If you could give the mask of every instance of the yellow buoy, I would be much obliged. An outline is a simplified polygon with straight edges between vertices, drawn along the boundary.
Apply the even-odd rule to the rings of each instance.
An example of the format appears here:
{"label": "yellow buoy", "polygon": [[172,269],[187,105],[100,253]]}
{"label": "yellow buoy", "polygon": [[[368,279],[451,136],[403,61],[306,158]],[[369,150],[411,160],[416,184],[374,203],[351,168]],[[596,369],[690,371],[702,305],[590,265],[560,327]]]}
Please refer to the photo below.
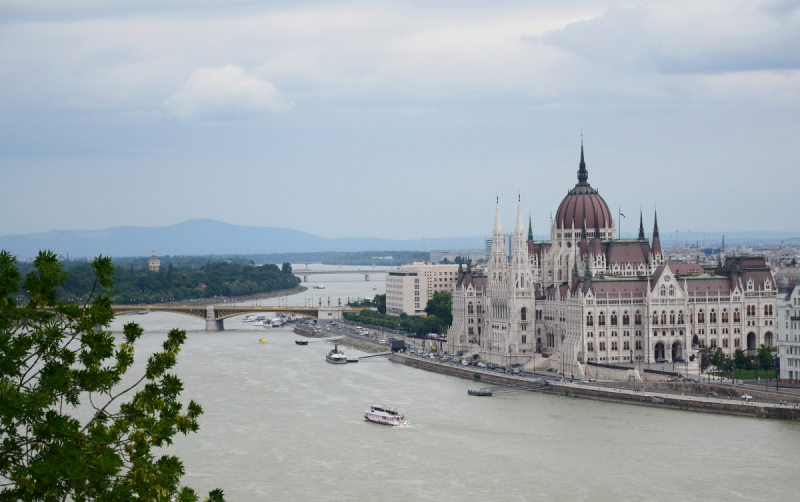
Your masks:
{"label": "yellow buoy", "polygon": [[266,342],[266,339],[262,338],[261,340],[260,338],[260,342],[263,344],[267,343]]}

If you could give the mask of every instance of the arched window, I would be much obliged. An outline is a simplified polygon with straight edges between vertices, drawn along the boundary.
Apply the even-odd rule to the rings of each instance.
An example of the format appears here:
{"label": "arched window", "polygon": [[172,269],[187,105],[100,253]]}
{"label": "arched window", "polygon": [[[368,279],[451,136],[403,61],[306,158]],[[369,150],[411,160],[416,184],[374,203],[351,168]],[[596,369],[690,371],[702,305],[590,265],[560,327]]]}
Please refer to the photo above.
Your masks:
{"label": "arched window", "polygon": [[710,321],[711,323],[715,323],[717,322],[717,318],[716,314],[715,309],[712,309],[710,313]]}
{"label": "arched window", "polygon": [[738,323],[741,322],[740,317],[740,313],[738,308],[734,311],[733,320],[734,318],[734,323]]}
{"label": "arched window", "polygon": [[526,321],[527,319],[527,309],[524,307],[523,307],[520,312],[520,317],[522,321]]}
{"label": "arched window", "polygon": [[623,325],[629,325],[630,323],[630,319],[627,311],[626,310],[623,314]]}
{"label": "arched window", "polygon": [[612,311],[610,321],[611,321],[611,325],[613,326],[617,325],[617,315],[615,311]]}
{"label": "arched window", "polygon": [[638,350],[642,350],[642,344],[641,340],[637,340],[635,345],[635,349]]}
{"label": "arched window", "polygon": [[678,324],[684,324],[684,315],[681,309],[678,314]]}
{"label": "arched window", "polygon": [[768,315],[771,316],[773,315],[773,305],[769,304],[771,305],[768,305]]}
{"label": "arched window", "polygon": [[657,325],[658,323],[658,316],[657,312],[654,312],[652,318],[652,324]]}
{"label": "arched window", "polygon": [[717,343],[716,339],[711,339],[710,342],[710,346],[711,348],[715,348],[717,347]]}
{"label": "arched window", "polygon": [[588,351],[593,352],[594,350],[593,342],[588,342],[587,346],[588,350]]}
{"label": "arched window", "polygon": [[722,316],[722,322],[725,323],[729,322],[729,318],[727,309],[723,309]]}
{"label": "arched window", "polygon": [[676,320],[674,311],[670,311],[670,324],[675,324],[675,322]]}
{"label": "arched window", "polygon": [[598,319],[598,325],[603,326],[605,325],[605,316],[604,312],[601,311],[599,314]]}
{"label": "arched window", "polygon": [[666,311],[662,311],[661,316],[661,324],[663,325],[667,324],[667,318]]}
{"label": "arched window", "polygon": [[669,286],[669,296],[675,296],[675,288],[674,284]]}
{"label": "arched window", "polygon": [[662,285],[660,289],[660,295],[661,297],[665,297],[666,295],[666,286]]}
{"label": "arched window", "polygon": [[591,312],[588,312],[586,318],[586,325],[589,326],[593,326],[593,316]]}
{"label": "arched window", "polygon": [[635,314],[635,321],[634,321],[636,325],[641,325],[642,323],[642,318],[641,313],[637,310]]}
{"label": "arched window", "polygon": [[698,323],[703,323],[705,322],[705,318],[703,310],[701,309],[698,313]]}
{"label": "arched window", "polygon": [[468,314],[473,314],[473,304],[470,302],[468,305]]}

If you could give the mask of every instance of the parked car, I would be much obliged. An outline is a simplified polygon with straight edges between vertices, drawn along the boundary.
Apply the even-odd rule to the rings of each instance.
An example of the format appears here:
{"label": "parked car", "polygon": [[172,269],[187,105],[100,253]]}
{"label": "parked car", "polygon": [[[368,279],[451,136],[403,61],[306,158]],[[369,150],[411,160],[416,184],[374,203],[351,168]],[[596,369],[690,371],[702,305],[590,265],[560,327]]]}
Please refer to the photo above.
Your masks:
{"label": "parked car", "polygon": [[521,374],[519,369],[514,369],[513,371],[512,369],[512,374],[517,375]]}
{"label": "parked car", "polygon": [[656,363],[663,364],[669,362],[666,359],[660,358],[656,360]]}
{"label": "parked car", "polygon": [[741,399],[745,401],[749,401],[752,400],[752,396],[748,394],[743,394],[741,397]]}
{"label": "parked car", "polygon": [[467,361],[463,361],[461,362],[463,366],[469,366],[469,362]]}
{"label": "parked car", "polygon": [[478,363],[477,366],[481,368],[485,368],[488,366],[484,363]]}
{"label": "parked car", "polygon": [[685,360],[682,358],[677,358],[673,360],[675,361],[673,362],[678,363],[685,363]]}
{"label": "parked car", "polygon": [[718,393],[714,391],[709,391],[707,394],[708,397],[717,397],[718,395]]}

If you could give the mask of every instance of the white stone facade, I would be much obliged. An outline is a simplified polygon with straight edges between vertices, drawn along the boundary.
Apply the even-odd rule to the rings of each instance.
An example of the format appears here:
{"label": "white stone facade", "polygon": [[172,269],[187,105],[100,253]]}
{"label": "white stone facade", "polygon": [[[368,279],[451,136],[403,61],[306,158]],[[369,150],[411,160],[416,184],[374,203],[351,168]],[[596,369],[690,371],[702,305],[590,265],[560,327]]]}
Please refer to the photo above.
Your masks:
{"label": "white stone facade", "polygon": [[[719,347],[730,356],[737,348],[753,351],[761,345],[775,346],[775,315],[776,283],[762,257],[727,257],[710,270],[693,264],[667,265],[660,244],[657,222],[650,243],[645,238],[641,214],[638,240],[616,240],[614,233],[616,226],[604,201],[590,185],[582,153],[577,185],[564,199],[552,224],[550,242],[534,242],[530,222],[526,241],[520,203],[509,259],[497,206],[490,259],[483,277],[461,272],[453,290],[453,324],[447,335],[450,352],[476,354],[485,361],[503,365],[542,363],[581,377],[588,362],[612,365],[648,364],[661,360],[671,362],[688,358],[692,348]],[[476,309],[479,297],[484,316],[468,315],[470,301]]]}
{"label": "white stone facade", "polygon": [[800,283],[796,283],[791,288],[785,278],[779,284],[779,293],[776,307],[778,316],[777,325],[777,348],[780,361],[780,380],[785,383],[800,383]]}

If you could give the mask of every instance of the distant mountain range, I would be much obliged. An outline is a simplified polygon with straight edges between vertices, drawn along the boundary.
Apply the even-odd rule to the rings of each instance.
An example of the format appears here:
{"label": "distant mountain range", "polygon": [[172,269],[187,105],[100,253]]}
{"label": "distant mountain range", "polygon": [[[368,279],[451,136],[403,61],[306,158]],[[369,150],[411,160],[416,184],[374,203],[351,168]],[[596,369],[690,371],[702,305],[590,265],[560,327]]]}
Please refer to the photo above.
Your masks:
{"label": "distant mountain range", "polygon": [[[0,236],[0,249],[4,249],[21,258],[36,256],[40,250],[46,249],[76,257],[97,256],[101,254],[118,257],[129,256],[148,256],[154,249],[160,255],[191,255],[258,254],[304,252],[394,251],[423,251],[423,239],[402,240],[362,237],[330,239],[295,230],[282,228],[241,226],[208,219],[197,219],[162,227],[141,227],[127,226],[96,230],[58,230],[34,234]],[[425,249],[483,249],[485,239],[481,236],[446,238],[425,238]]]}
{"label": "distant mountain range", "polygon": [[[82,230],[52,231],[34,234],[0,236],[0,247],[21,258],[34,256],[41,250],[47,249],[75,257],[96,256],[102,254],[116,257],[147,256],[155,249],[159,255],[208,255],[319,252],[390,251],[423,251],[423,239],[402,240],[362,237],[330,239],[286,228],[243,226],[219,222],[211,219],[198,219],[162,227],[116,227],[99,230]],[[785,241],[789,244],[800,245],[800,232],[725,232],[726,246],[734,246]],[[484,249],[484,236],[468,236],[447,238],[425,238],[424,250],[439,249]],[[680,245],[702,243],[702,234],[698,232],[673,234],[662,231],[662,245],[672,247],[676,239]],[[721,241],[722,232],[705,233],[707,247],[717,247]]]}

